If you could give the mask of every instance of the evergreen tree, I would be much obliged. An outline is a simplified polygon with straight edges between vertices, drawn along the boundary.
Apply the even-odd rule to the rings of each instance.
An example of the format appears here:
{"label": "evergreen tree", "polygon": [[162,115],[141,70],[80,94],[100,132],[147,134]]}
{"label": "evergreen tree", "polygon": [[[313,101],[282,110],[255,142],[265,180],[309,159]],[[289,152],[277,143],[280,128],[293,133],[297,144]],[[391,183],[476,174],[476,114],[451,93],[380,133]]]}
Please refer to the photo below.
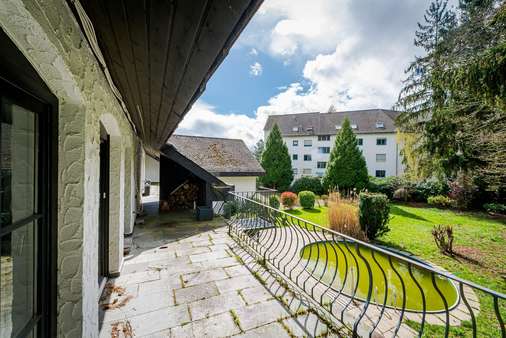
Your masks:
{"label": "evergreen tree", "polygon": [[399,118],[405,130],[414,131],[419,131],[419,127],[423,127],[423,121],[432,114],[435,106],[441,105],[444,101],[444,91],[440,89],[439,78],[443,65],[441,61],[442,56],[445,52],[443,41],[448,34],[456,25],[456,17],[454,13],[447,8],[448,0],[436,0],[431,3],[424,16],[424,23],[418,23],[418,29],[415,33],[415,38],[414,42],[415,46],[420,47],[424,50],[425,55],[421,57],[415,57],[415,61],[410,64],[406,71],[408,75],[404,82],[404,86],[399,96],[397,106],[403,112]]}
{"label": "evergreen tree", "polygon": [[[416,142],[404,143],[403,153],[424,154],[427,141],[424,137],[428,122],[446,102],[446,92],[441,83],[442,74],[444,67],[443,59],[449,48],[443,43],[456,26],[456,15],[447,6],[448,0],[435,0],[429,6],[424,16],[424,23],[418,23],[418,29],[415,33],[414,45],[424,50],[425,56],[416,57],[406,70],[407,77],[404,82],[404,86],[400,93],[396,108],[403,112],[397,118],[403,132]],[[437,158],[429,155],[422,157],[426,160],[420,162],[425,168],[410,168],[407,162],[407,171],[414,170],[427,173],[441,172],[441,161]]]}
{"label": "evergreen tree", "polygon": [[356,188],[359,190],[366,188],[368,183],[368,174],[365,160],[362,153],[358,147],[358,143],[350,125],[349,119],[345,118],[341,128],[336,137],[335,144],[332,149],[326,171],[322,181],[325,189],[347,189]]}
{"label": "evergreen tree", "polygon": [[265,149],[262,155],[261,164],[266,172],[264,176],[260,177],[260,181],[264,186],[276,189],[280,191],[286,191],[289,187],[293,179],[293,173],[291,165],[291,161],[287,146],[284,142],[277,124],[274,125],[268,137],[265,145]]}
{"label": "evergreen tree", "polygon": [[265,147],[263,139],[260,139],[255,145],[253,151],[253,153],[256,159],[260,162],[262,157],[263,152]]}

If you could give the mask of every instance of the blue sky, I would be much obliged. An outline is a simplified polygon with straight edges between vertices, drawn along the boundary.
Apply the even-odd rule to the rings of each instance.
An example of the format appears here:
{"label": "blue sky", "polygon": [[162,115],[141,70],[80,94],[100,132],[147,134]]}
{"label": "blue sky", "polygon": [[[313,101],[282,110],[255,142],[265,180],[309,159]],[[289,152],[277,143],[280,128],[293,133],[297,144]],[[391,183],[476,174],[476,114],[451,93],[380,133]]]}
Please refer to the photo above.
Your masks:
{"label": "blue sky", "polygon": [[263,136],[263,127],[268,116],[274,114],[286,114],[313,111],[326,111],[332,104],[339,110],[378,108],[391,108],[395,102],[405,76],[404,70],[412,59],[421,52],[412,45],[417,22],[422,19],[429,0],[383,0],[379,1],[363,0],[265,0],[237,41],[224,61],[209,81],[205,91],[180,124],[176,132],[182,134],[237,138],[243,139],[250,148]]}
{"label": "blue sky", "polygon": [[[300,76],[300,68],[293,65],[284,66],[282,60],[277,59],[258,51],[252,52],[253,49],[246,46],[240,46],[231,49],[230,53],[217,71],[207,84],[206,90],[201,97],[200,100],[219,108],[221,113],[226,114],[234,113],[245,114],[249,116],[254,116],[259,105],[266,104],[269,98],[273,96],[284,86],[297,80]],[[254,74],[249,67],[257,63],[261,65],[261,72]]]}

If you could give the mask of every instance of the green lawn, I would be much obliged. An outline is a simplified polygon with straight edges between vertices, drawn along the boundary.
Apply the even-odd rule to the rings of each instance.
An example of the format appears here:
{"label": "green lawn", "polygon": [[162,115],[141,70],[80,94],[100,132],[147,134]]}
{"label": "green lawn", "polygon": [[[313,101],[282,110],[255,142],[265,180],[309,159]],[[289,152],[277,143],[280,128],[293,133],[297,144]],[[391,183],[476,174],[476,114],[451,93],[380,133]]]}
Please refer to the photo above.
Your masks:
{"label": "green lawn", "polygon": [[[378,243],[413,253],[414,255],[443,267],[457,276],[474,282],[500,292],[506,293],[506,223],[504,219],[494,219],[484,213],[472,212],[463,212],[426,207],[417,207],[399,204],[391,204],[391,218],[389,225],[391,231],[379,239]],[[441,254],[436,247],[431,232],[433,226],[439,224],[450,224],[454,226],[455,246],[458,255],[452,258]],[[479,294],[482,305],[482,313],[478,319],[479,327],[490,332],[490,336],[494,336],[493,332],[487,329],[496,322],[493,312],[492,299]],[[311,210],[297,209],[288,212],[301,218],[323,225],[327,225],[327,207],[322,207]],[[452,330],[452,336],[469,336],[469,329]],[[437,336],[443,332],[440,328],[431,326],[428,331],[428,336]],[[506,304],[503,304],[501,312],[506,312]]]}

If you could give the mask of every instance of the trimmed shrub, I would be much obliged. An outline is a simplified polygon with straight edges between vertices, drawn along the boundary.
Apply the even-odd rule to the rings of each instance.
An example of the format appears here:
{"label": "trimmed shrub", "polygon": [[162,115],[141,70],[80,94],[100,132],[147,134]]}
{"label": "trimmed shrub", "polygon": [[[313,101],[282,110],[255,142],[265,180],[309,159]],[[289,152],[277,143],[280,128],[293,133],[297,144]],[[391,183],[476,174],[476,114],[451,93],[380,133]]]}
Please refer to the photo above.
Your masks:
{"label": "trimmed shrub", "polygon": [[414,201],[419,202],[427,202],[428,197],[432,196],[443,195],[447,195],[449,191],[449,187],[446,181],[441,181],[433,179],[429,179],[431,180],[427,180],[414,184],[411,188],[411,197]]}
{"label": "trimmed shrub", "polygon": [[390,230],[387,225],[389,220],[389,214],[390,210],[389,201],[385,194],[369,193],[360,193],[359,198],[359,220],[361,228],[369,240],[373,240],[386,233]]}
{"label": "trimmed shrub", "polygon": [[286,191],[288,192],[283,192],[280,197],[281,204],[285,207],[285,208],[290,209],[294,206],[297,200],[297,195],[292,192],[290,192]]}
{"label": "trimmed shrub", "polygon": [[438,195],[436,196],[431,196],[427,199],[427,203],[430,205],[436,206],[439,207],[449,207],[452,205],[453,201],[453,200],[446,196],[442,195]]}
{"label": "trimmed shrub", "polygon": [[309,191],[301,191],[298,195],[299,202],[303,209],[310,209],[314,208],[315,200],[315,195],[313,192]]}
{"label": "trimmed shrub", "polygon": [[237,203],[234,201],[228,201],[224,203],[223,208],[223,216],[225,219],[229,219],[234,215],[237,213],[238,207]]}
{"label": "trimmed shrub", "polygon": [[388,198],[392,198],[395,191],[400,188],[404,184],[401,178],[393,176],[389,176],[391,177],[382,178],[370,177],[368,187],[369,192],[385,194]]}
{"label": "trimmed shrub", "polygon": [[269,197],[269,204],[272,208],[279,209],[280,203],[278,197],[274,195],[273,195]]}
{"label": "trimmed shrub", "polygon": [[406,188],[400,188],[396,190],[395,191],[393,194],[393,199],[395,200],[407,202],[409,200],[410,194],[409,190]]}
{"label": "trimmed shrub", "polygon": [[483,205],[483,207],[484,209],[489,212],[496,213],[506,214],[506,205],[498,203],[487,203]]}
{"label": "trimmed shrub", "polygon": [[298,194],[302,191],[310,191],[314,193],[316,195],[320,195],[324,193],[324,190],[321,181],[321,179],[317,177],[312,177],[304,176],[294,181],[290,189],[294,193]]}

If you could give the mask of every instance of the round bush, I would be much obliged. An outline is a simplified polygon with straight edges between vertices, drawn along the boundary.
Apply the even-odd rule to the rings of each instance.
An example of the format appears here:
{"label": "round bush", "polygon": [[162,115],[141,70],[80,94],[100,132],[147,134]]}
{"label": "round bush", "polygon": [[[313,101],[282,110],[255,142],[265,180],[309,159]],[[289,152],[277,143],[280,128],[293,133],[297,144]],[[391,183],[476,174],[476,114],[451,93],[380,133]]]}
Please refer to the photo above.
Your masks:
{"label": "round bush", "polygon": [[310,209],[314,208],[315,200],[315,195],[313,192],[309,191],[301,191],[298,195],[300,205],[305,209]]}
{"label": "round bush", "polygon": [[369,240],[373,240],[388,232],[390,230],[388,226],[390,208],[388,199],[385,194],[371,193],[360,193],[359,198],[359,220],[361,228],[365,233]]}
{"label": "round bush", "polygon": [[273,195],[269,197],[269,204],[272,208],[279,209],[280,203],[278,197],[274,195]]}
{"label": "round bush", "polygon": [[442,195],[435,195],[437,196],[432,196],[428,197],[427,201],[429,205],[433,205],[439,207],[448,207],[452,206],[453,202],[453,200],[446,196]]}
{"label": "round bush", "polygon": [[403,201],[407,202],[409,200],[410,194],[409,190],[406,188],[400,188],[396,190],[395,191],[393,194],[393,199],[396,200]]}
{"label": "round bush", "polygon": [[238,207],[236,202],[234,201],[227,201],[223,206],[223,216],[225,219],[229,219],[232,216],[237,213],[237,211]]}
{"label": "round bush", "polygon": [[292,192],[290,192],[286,191],[288,192],[283,192],[280,197],[281,203],[285,208],[291,209],[295,204],[297,200],[297,195]]}
{"label": "round bush", "polygon": [[310,191],[317,195],[320,195],[324,193],[324,190],[321,181],[321,179],[317,177],[310,177],[306,176],[298,179],[293,183],[290,189],[294,193],[298,194],[302,191]]}

